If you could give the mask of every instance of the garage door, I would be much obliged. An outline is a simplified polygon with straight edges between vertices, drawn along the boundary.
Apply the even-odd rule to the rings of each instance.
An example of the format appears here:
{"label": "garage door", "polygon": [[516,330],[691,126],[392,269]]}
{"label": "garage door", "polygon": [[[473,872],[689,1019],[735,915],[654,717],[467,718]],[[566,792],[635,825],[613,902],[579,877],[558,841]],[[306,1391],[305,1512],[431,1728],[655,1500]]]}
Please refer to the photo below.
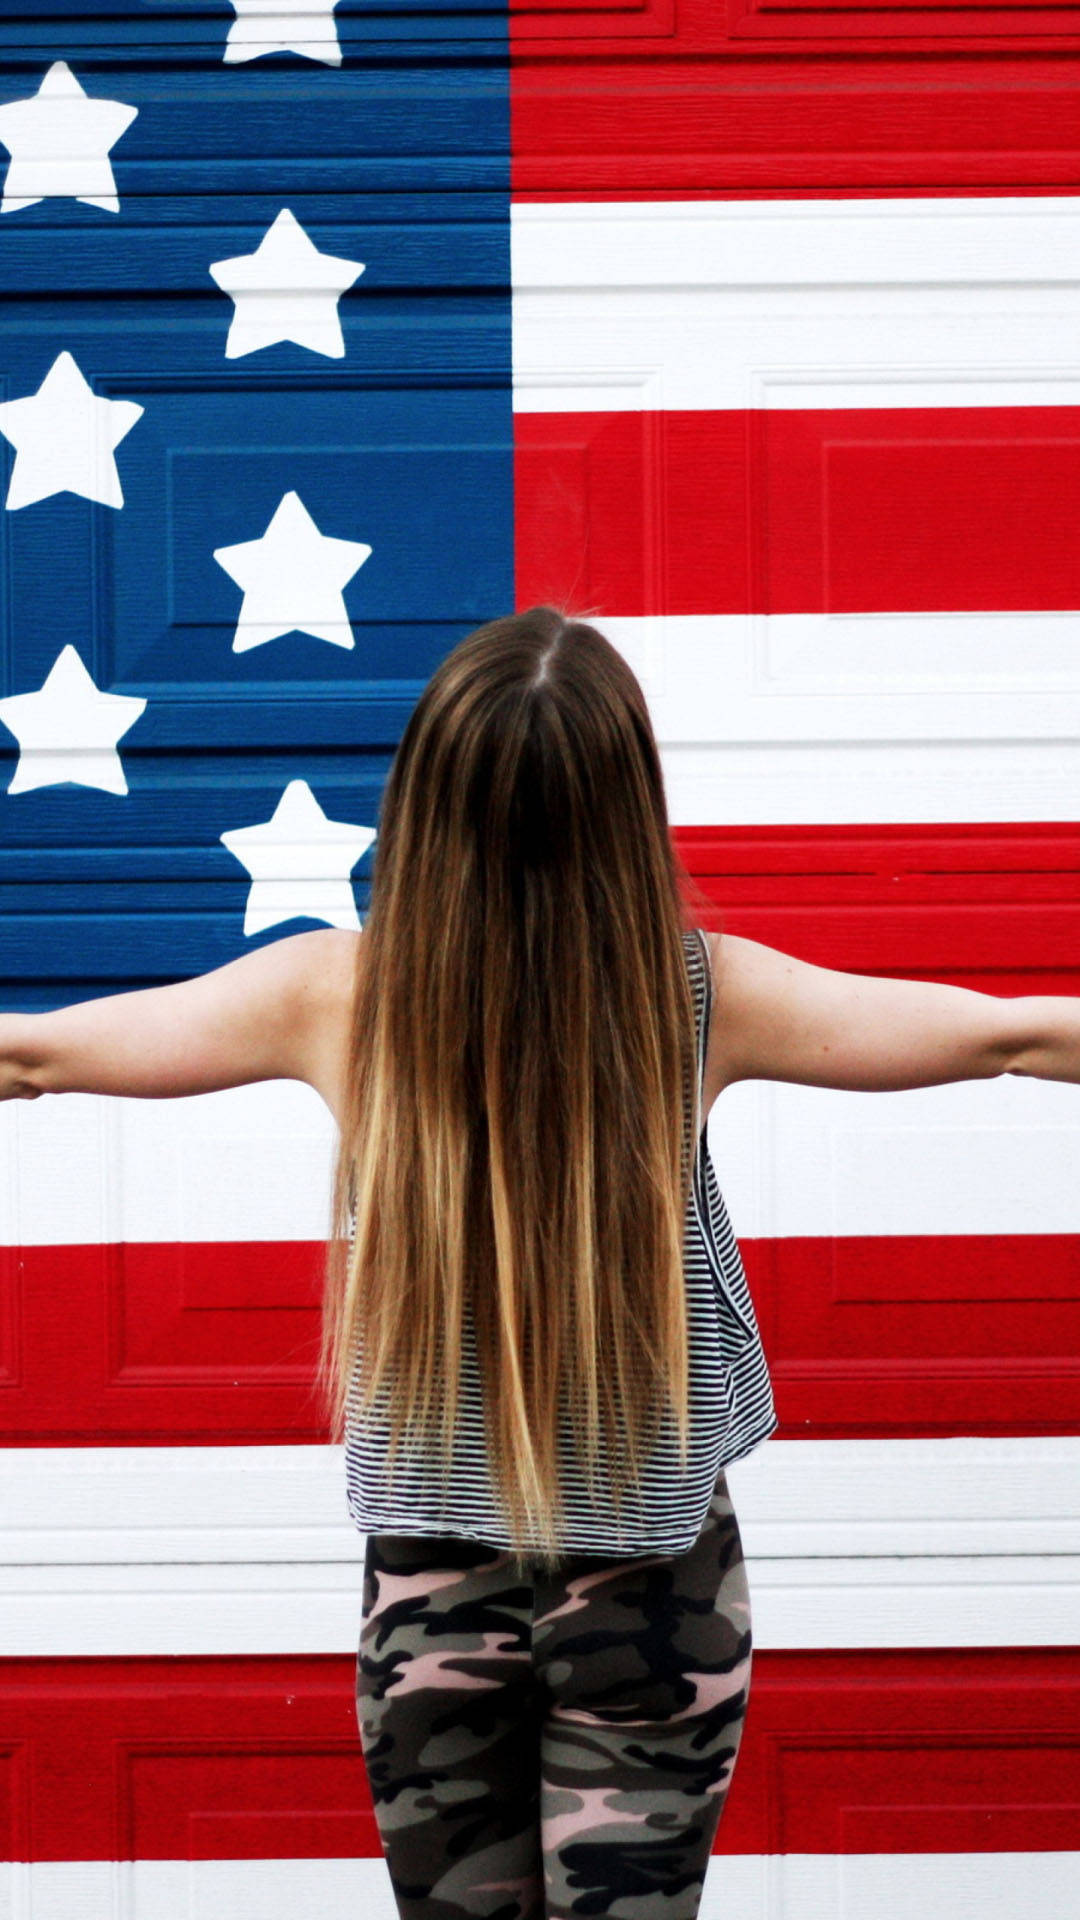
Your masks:
{"label": "garage door", "polygon": [[[521,3],[52,0],[0,12],[0,455],[0,1007],[28,1011],[196,974],[304,927],[363,925],[381,784],[409,711],[436,662],[476,623],[543,598],[587,608],[639,672],[657,726],[675,836],[720,925],[828,966],[948,980],[1004,994],[1077,994],[1080,748],[1078,9],[774,6],[743,0],[525,0]],[[359,1748],[352,1693],[363,1551],[312,1396],[333,1123],[312,1089],[279,1082],[160,1103],[79,1095],[0,1107],[0,1413],[4,1428],[0,1660],[0,1909],[24,1920],[394,1914]],[[755,1672],[747,1728],[701,1910],[806,1920],[1070,1911],[1080,1896],[1080,1221],[1077,1088],[1011,1078],[871,1096],[748,1083],[727,1090],[710,1119],[711,1146],[753,1289],[782,1423],[772,1441],[731,1470],[754,1600]]]}

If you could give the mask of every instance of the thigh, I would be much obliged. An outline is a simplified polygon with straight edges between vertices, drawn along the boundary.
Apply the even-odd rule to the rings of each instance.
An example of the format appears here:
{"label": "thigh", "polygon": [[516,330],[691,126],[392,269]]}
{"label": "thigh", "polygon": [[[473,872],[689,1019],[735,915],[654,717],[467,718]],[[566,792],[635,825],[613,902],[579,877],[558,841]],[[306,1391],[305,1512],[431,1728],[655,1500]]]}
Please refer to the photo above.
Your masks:
{"label": "thigh", "polygon": [[548,1920],[603,1914],[611,1920],[695,1920],[718,1822],[738,1754],[748,1701],[752,1652],[749,1592],[737,1520],[721,1474],[701,1534],[689,1552],[616,1561],[577,1558],[537,1588],[533,1655],[545,1697],[541,1757],[541,1827]]}
{"label": "thigh", "polygon": [[364,1570],[364,1610],[356,1674],[357,1715],[375,1815],[398,1909],[409,1920],[462,1920],[462,1916],[498,1916],[498,1920],[544,1920],[539,1831],[539,1718],[531,1658],[532,1588],[513,1579],[509,1556],[490,1546],[461,1539],[369,1535]]}

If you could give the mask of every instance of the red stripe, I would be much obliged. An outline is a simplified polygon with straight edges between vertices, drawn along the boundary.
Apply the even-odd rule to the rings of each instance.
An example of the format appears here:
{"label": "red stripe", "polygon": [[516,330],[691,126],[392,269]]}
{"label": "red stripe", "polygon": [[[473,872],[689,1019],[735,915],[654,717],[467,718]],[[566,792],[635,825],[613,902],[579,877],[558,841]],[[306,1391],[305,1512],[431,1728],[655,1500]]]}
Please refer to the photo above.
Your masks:
{"label": "red stripe", "polygon": [[1080,824],[1054,821],[920,823],[681,825],[672,836],[695,893],[702,897],[692,911],[713,915],[708,922],[833,968],[941,979],[1000,994],[1080,992]]}
{"label": "red stripe", "polygon": [[836,1854],[1056,1850],[1076,1847],[1076,1812],[1080,1786],[1080,1663],[1075,1649],[961,1649],[953,1650],[767,1651],[755,1656],[745,1733],[719,1835],[721,1852]]}
{"label": "red stripe", "polygon": [[[1072,609],[1080,603],[1080,409],[1069,405],[515,414],[516,601],[519,607],[550,600],[598,607],[610,615]],[[665,475],[661,502],[655,475]]]}
{"label": "red stripe", "polygon": [[1079,171],[1080,81],[1067,55],[1080,44],[1080,9],[933,6],[880,9],[774,6],[758,0],[624,0],[624,4],[567,5],[567,0],[510,0],[512,194],[518,200],[797,197],[979,193],[1075,193]]}
{"label": "red stripe", "polygon": [[1080,1422],[1080,1235],[917,1235],[806,1237],[739,1241],[770,1368],[782,1439],[1076,1434]]}
{"label": "red stripe", "polygon": [[[1080,1431],[1080,1238],[1069,1234],[750,1238],[739,1238],[771,1368],[782,1439],[942,1434],[1045,1434]],[[317,1310],[303,1314],[304,1334],[266,1311],[185,1316],[159,1304],[153,1281],[159,1258],[179,1259],[179,1248],[128,1247],[29,1249],[20,1257],[28,1347],[18,1381],[4,1395],[6,1445],[156,1445],[325,1443],[329,1434],[311,1406],[311,1366],[297,1364],[296,1353],[314,1351]],[[125,1293],[152,1361],[103,1377],[100,1342],[86,1335],[108,1317],[101,1281],[105,1272],[125,1274]],[[218,1281],[224,1299],[237,1272],[257,1276],[267,1256],[265,1244],[237,1244],[216,1254],[205,1275],[207,1304]],[[219,1319],[229,1328],[209,1361],[204,1328]],[[48,1297],[49,1315],[37,1312],[32,1302]],[[252,1358],[257,1343],[269,1359]],[[308,1263],[297,1253],[298,1277]]]}
{"label": "red stripe", "polygon": [[7,1444],[232,1444],[324,1442],[328,1436],[312,1395],[318,1344],[318,1306],[324,1249],[321,1242],[258,1242],[47,1245],[4,1250],[12,1326],[18,1328],[0,1400]]}
{"label": "red stripe", "polygon": [[[15,1860],[379,1857],[380,1848],[355,1717],[353,1657],[331,1656],[16,1659],[0,1662],[5,1751],[0,1761],[0,1798],[6,1807],[4,1857]],[[953,1650],[764,1651],[756,1654],[746,1727],[715,1850],[724,1853],[990,1852],[1074,1848],[1080,1781],[1080,1666],[1075,1649],[965,1649]]]}

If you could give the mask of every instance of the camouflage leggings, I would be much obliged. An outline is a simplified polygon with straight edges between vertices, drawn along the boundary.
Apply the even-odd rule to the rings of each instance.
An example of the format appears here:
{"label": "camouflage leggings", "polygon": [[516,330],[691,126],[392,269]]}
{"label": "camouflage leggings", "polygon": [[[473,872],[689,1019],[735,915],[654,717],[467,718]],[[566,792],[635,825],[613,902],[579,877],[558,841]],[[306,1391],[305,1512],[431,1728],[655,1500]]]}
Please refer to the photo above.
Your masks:
{"label": "camouflage leggings", "polygon": [[572,1920],[695,1920],[717,1825],[734,1769],[747,1707],[752,1656],[749,1593],[737,1520],[721,1471],[701,1534],[687,1552],[612,1559],[599,1555],[568,1555],[556,1574],[513,1580],[508,1552],[461,1538],[368,1535],[364,1576],[364,1612],[356,1674],[357,1715],[376,1818],[399,1913],[408,1920]]}

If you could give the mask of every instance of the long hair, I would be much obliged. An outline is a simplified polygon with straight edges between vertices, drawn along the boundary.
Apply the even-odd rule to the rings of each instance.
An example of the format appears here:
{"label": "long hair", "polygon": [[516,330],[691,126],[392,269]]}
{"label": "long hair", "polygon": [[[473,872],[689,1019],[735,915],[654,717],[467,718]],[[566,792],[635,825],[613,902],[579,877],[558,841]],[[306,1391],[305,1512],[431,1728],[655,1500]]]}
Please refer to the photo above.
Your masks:
{"label": "long hair", "polygon": [[682,1240],[693,1142],[700,1127],[693,1004],[683,944],[684,898],[704,903],[671,842],[659,754],[642,691],[626,660],[590,623],[547,604],[484,623],[449,651],[424,688],[403,732],[381,796],[369,908],[358,943],[345,1100],[332,1188],[319,1371],[334,1440],[376,1406],[390,1429],[390,1472],[406,1433],[432,1445],[447,1477],[452,1467],[464,1326],[471,1325],[483,1388],[490,1477],[517,1559],[555,1564],[564,1489],[561,1419],[569,1417],[575,1456],[593,1490],[601,1447],[617,1510],[671,1407],[684,1466],[688,1437],[688,1359]]}

